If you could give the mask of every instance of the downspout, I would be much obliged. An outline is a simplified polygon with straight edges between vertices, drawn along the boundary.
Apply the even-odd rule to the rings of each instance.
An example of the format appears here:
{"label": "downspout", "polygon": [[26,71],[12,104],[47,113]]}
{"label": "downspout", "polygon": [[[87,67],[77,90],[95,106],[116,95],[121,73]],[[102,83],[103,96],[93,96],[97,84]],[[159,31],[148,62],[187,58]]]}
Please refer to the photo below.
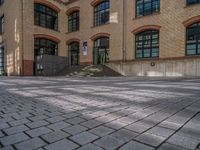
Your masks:
{"label": "downspout", "polygon": [[24,30],[24,25],[23,20],[24,16],[23,13],[24,7],[23,0],[21,0],[21,21],[22,19],[21,23],[22,23],[21,27],[22,37],[21,36],[22,42],[21,56],[22,62],[22,74],[20,75],[24,76],[24,37],[23,39],[24,34],[23,36]]}
{"label": "downspout", "polygon": [[123,41],[122,39],[123,43],[122,45],[123,49],[122,52],[123,56],[122,60],[124,61],[122,62],[126,62],[126,19],[127,21],[126,16],[126,0],[123,0]]}

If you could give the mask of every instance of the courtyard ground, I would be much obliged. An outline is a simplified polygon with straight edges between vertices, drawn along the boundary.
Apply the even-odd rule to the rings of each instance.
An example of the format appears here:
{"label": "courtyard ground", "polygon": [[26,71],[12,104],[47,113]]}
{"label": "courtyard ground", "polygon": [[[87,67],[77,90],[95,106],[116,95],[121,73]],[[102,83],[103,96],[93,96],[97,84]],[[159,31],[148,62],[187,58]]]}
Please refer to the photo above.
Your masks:
{"label": "courtyard ground", "polygon": [[200,150],[200,79],[178,78],[169,78],[165,79],[159,78],[133,78],[129,77],[101,78],[52,78],[44,77],[40,78],[2,77],[0,80],[0,150],[71,150],[75,149],[82,150],[112,150],[116,149],[123,150],[151,150],[155,149],[162,150]]}

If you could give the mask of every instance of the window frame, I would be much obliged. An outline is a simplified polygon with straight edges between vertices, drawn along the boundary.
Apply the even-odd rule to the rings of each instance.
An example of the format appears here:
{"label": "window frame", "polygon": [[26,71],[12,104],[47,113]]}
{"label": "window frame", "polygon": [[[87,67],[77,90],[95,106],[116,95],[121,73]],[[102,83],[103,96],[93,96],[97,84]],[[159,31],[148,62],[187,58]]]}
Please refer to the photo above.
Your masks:
{"label": "window frame", "polygon": [[[102,25],[104,25],[110,22],[110,0],[104,0],[94,6],[93,7],[93,25],[94,27]],[[105,17],[103,21],[102,17],[103,18],[101,15],[98,14],[101,14],[102,11],[107,12],[108,12],[108,17],[106,21]],[[107,7],[104,9],[96,10],[99,5],[99,7],[104,4],[105,2],[105,4],[108,3],[108,7]]]}
{"label": "window frame", "polygon": [[4,13],[0,18],[0,35],[3,35],[5,31],[5,18]]}
{"label": "window frame", "polygon": [[[186,31],[185,46],[185,55],[188,56],[200,56],[200,25],[200,21],[198,21],[186,27]],[[193,40],[196,42],[192,42],[188,43],[190,41],[188,40],[189,38],[188,32],[189,28],[193,28],[191,27],[195,25],[197,25],[197,32],[194,32],[196,33],[191,36],[197,37],[196,39]],[[188,54],[189,49],[188,51],[188,45],[195,45],[196,47],[196,53],[194,54]],[[199,48],[199,53],[198,51]],[[198,40],[198,38],[198,36],[199,38]]]}
{"label": "window frame", "polygon": [[[80,30],[80,12],[81,11],[77,10],[72,12],[68,15],[68,32],[75,32]],[[72,15],[76,14],[76,16],[75,17]],[[70,15],[72,17],[70,20]],[[70,27],[70,23],[71,21],[71,25]],[[74,25],[76,26],[73,26]],[[73,28],[74,27],[76,28]]]}
{"label": "window frame", "polygon": [[188,6],[198,4],[200,4],[200,0],[196,0],[196,2],[192,2],[194,3],[190,2],[190,0],[186,0],[186,5]]}
{"label": "window frame", "polygon": [[160,0],[156,0],[159,1],[159,7],[158,11],[153,11],[153,1],[157,1],[155,0],[151,0],[151,13],[149,14],[145,14],[145,12],[144,8],[145,4],[144,0],[142,0],[143,5],[141,6],[143,6],[142,15],[138,15],[137,10],[138,12],[138,7],[137,3],[138,5],[138,0],[135,0],[135,18],[141,18],[139,17],[149,16],[155,14],[160,13],[160,4],[161,4]]}
{"label": "window frame", "polygon": [[[140,32],[135,35],[135,59],[139,60],[142,59],[148,59],[159,58],[160,56],[160,31],[155,29],[151,29],[147,30]],[[145,43],[144,45],[145,40],[144,39],[144,35],[149,35],[144,33],[146,32],[151,32],[150,37],[151,37],[150,40],[151,40],[150,47],[148,47],[150,50],[150,55],[149,57],[145,57],[144,54],[144,47]],[[142,53],[142,57],[137,57],[137,50],[138,52],[137,43],[138,45],[137,41],[138,43],[137,39],[139,35],[142,35],[142,41],[141,39],[142,45],[142,50],[141,48]],[[158,46],[152,46],[153,42],[152,35],[153,37],[153,32],[158,32],[156,33],[158,36],[157,38]],[[153,52],[152,49],[154,48],[158,48],[158,56],[152,56]]]}
{"label": "window frame", "polygon": [[[46,28],[51,29],[57,31],[58,31],[59,21],[58,22],[59,18],[59,13],[57,11],[50,7],[46,5],[38,3],[34,3],[34,25],[36,25]],[[37,10],[37,4],[39,8],[40,7],[41,10],[41,7],[45,8],[44,9],[44,12],[43,12],[40,10]],[[41,17],[42,15],[45,19],[46,20],[42,20]],[[48,18],[47,20],[48,16],[49,18],[51,21],[50,23],[49,21],[48,23]],[[54,20],[55,18],[55,22],[52,22],[53,18]],[[39,19],[38,20],[35,18],[39,17]],[[43,21],[44,25],[42,23]],[[50,12],[48,12],[49,10]],[[51,14],[49,13],[51,12]]]}

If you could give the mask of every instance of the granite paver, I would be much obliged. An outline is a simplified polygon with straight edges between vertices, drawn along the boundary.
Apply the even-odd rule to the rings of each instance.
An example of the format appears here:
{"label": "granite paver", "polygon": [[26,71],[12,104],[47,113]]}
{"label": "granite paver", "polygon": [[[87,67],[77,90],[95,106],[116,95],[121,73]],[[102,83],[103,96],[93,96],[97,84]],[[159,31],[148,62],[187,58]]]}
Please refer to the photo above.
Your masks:
{"label": "granite paver", "polygon": [[0,77],[0,150],[69,150],[103,150],[113,150],[115,149],[124,150],[199,150],[200,148],[200,79],[186,78],[156,78],[117,77],[85,78],[69,78],[61,77],[57,78],[51,77]]}

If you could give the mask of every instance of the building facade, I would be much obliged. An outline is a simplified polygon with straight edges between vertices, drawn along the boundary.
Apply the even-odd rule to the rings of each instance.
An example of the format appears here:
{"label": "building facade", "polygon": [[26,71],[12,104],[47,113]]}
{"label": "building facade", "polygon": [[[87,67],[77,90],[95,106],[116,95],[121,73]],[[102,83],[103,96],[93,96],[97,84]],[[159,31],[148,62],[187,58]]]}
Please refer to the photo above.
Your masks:
{"label": "building facade", "polygon": [[200,76],[200,0],[175,0],[171,1],[167,0],[28,0],[0,0],[0,74],[15,75],[43,75],[47,72],[53,74],[67,66],[94,64],[104,64],[124,75],[149,76]]}

